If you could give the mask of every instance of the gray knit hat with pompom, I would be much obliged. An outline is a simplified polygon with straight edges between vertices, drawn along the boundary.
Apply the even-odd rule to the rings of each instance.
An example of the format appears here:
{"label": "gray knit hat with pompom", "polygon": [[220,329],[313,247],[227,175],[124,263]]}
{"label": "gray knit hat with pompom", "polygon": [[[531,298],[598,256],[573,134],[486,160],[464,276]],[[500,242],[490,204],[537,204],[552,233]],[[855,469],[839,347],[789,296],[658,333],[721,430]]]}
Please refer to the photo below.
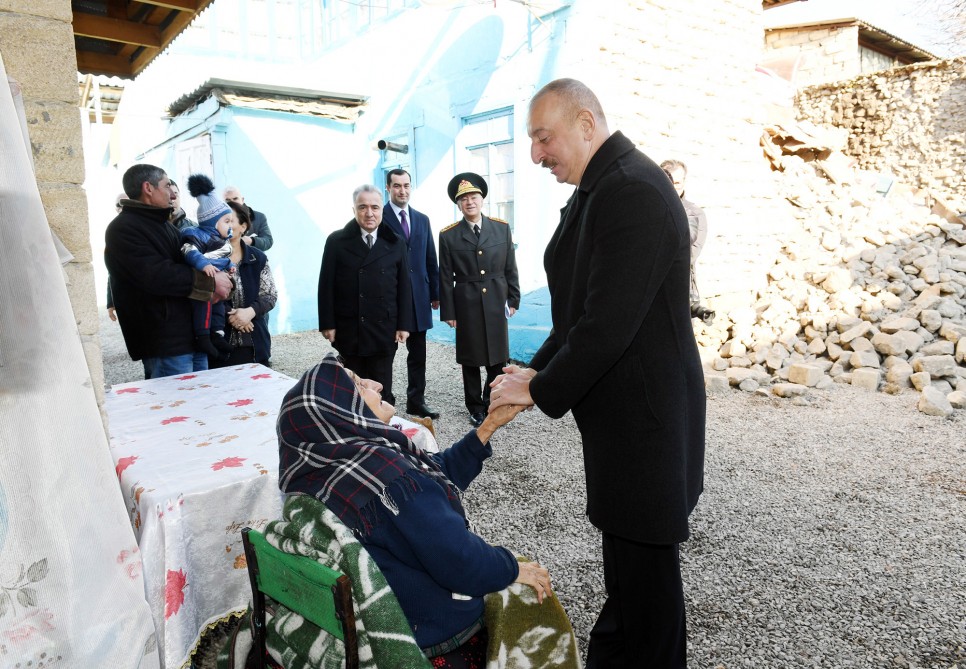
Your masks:
{"label": "gray knit hat with pompom", "polygon": [[194,174],[189,177],[187,182],[189,193],[198,200],[197,218],[199,227],[208,228],[213,228],[219,219],[226,214],[230,214],[231,210],[226,203],[213,194],[215,187],[209,176],[201,174]]}

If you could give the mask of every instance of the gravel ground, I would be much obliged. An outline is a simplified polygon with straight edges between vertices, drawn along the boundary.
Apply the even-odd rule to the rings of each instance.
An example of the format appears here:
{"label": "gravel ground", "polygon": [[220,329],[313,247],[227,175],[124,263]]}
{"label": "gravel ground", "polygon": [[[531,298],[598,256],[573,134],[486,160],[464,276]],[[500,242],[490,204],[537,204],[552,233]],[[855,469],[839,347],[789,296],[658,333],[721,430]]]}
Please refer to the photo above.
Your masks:
{"label": "gravel ground", "polygon": [[[706,489],[692,518],[692,539],[681,547],[689,626],[689,666],[703,668],[772,667],[965,668],[966,659],[966,411],[943,420],[918,413],[915,392],[893,395],[863,392],[839,385],[796,402],[735,391],[708,398]],[[570,416],[556,422],[533,410],[522,415],[494,437],[495,455],[467,494],[466,506],[475,530],[490,541],[538,559],[550,569],[558,594],[571,617],[582,649],[604,598],[598,534],[584,516],[585,501],[579,435]],[[461,400],[460,376],[451,347],[429,343],[429,404],[442,412],[437,428],[440,444],[452,443],[470,427]],[[274,337],[272,367],[295,378],[331,349],[318,332]],[[102,328],[107,385],[143,378],[141,366],[128,360],[115,324],[103,319]],[[405,354],[397,355],[395,373],[397,397],[405,391]]]}

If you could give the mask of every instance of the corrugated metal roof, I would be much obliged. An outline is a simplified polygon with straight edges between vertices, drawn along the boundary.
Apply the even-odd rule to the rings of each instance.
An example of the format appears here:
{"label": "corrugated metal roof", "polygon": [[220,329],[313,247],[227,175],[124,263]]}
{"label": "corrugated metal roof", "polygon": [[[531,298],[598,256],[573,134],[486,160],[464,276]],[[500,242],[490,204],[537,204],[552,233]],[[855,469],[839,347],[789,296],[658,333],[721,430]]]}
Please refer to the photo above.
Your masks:
{"label": "corrugated metal roof", "polygon": [[911,63],[937,59],[936,55],[901,38],[860,18],[852,16],[845,16],[818,18],[809,18],[796,21],[783,22],[772,19],[766,14],[766,31],[787,30],[802,28],[835,27],[857,26],[859,28],[860,42]]}
{"label": "corrugated metal roof", "polygon": [[168,112],[169,116],[177,116],[213,96],[223,105],[305,114],[351,122],[355,121],[364,110],[368,97],[359,95],[246,82],[218,79],[210,79],[195,90],[179,98],[169,105]]}

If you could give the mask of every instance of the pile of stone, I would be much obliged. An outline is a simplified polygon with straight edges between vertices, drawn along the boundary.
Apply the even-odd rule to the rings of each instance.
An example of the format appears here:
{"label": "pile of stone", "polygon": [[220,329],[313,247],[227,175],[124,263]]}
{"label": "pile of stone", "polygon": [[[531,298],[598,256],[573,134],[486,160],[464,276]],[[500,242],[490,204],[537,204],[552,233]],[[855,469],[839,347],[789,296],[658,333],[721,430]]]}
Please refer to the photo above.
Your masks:
{"label": "pile of stone", "polygon": [[966,226],[962,219],[937,206],[928,193],[916,193],[877,174],[839,170],[834,176],[816,163],[785,154],[778,180],[787,199],[795,205],[796,224],[769,273],[767,286],[753,305],[732,311],[712,325],[697,329],[699,344],[718,347],[710,367],[723,374],[707,374],[708,390],[733,387],[791,398],[841,382],[865,389],[897,393],[908,387],[920,391],[919,410],[942,417],[966,406]]}

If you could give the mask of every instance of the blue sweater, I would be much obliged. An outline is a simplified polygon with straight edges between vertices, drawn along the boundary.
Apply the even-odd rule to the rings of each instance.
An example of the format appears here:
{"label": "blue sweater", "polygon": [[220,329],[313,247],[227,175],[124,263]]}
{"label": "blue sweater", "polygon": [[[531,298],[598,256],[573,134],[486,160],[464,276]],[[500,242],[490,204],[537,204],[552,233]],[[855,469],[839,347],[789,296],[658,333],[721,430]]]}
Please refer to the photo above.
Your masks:
{"label": "blue sweater", "polygon": [[[518,577],[518,563],[506,548],[492,546],[468,529],[466,522],[451,506],[443,489],[430,478],[416,474],[421,490],[405,500],[399,493],[394,497],[400,512],[396,515],[379,505],[379,518],[372,531],[360,540],[381,569],[407,617],[419,647],[426,648],[450,638],[474,623],[483,613],[483,595],[504,589]],[[484,460],[492,455],[490,444],[481,444],[474,429],[448,449],[433,456],[451,481],[464,491],[481,470]]]}

